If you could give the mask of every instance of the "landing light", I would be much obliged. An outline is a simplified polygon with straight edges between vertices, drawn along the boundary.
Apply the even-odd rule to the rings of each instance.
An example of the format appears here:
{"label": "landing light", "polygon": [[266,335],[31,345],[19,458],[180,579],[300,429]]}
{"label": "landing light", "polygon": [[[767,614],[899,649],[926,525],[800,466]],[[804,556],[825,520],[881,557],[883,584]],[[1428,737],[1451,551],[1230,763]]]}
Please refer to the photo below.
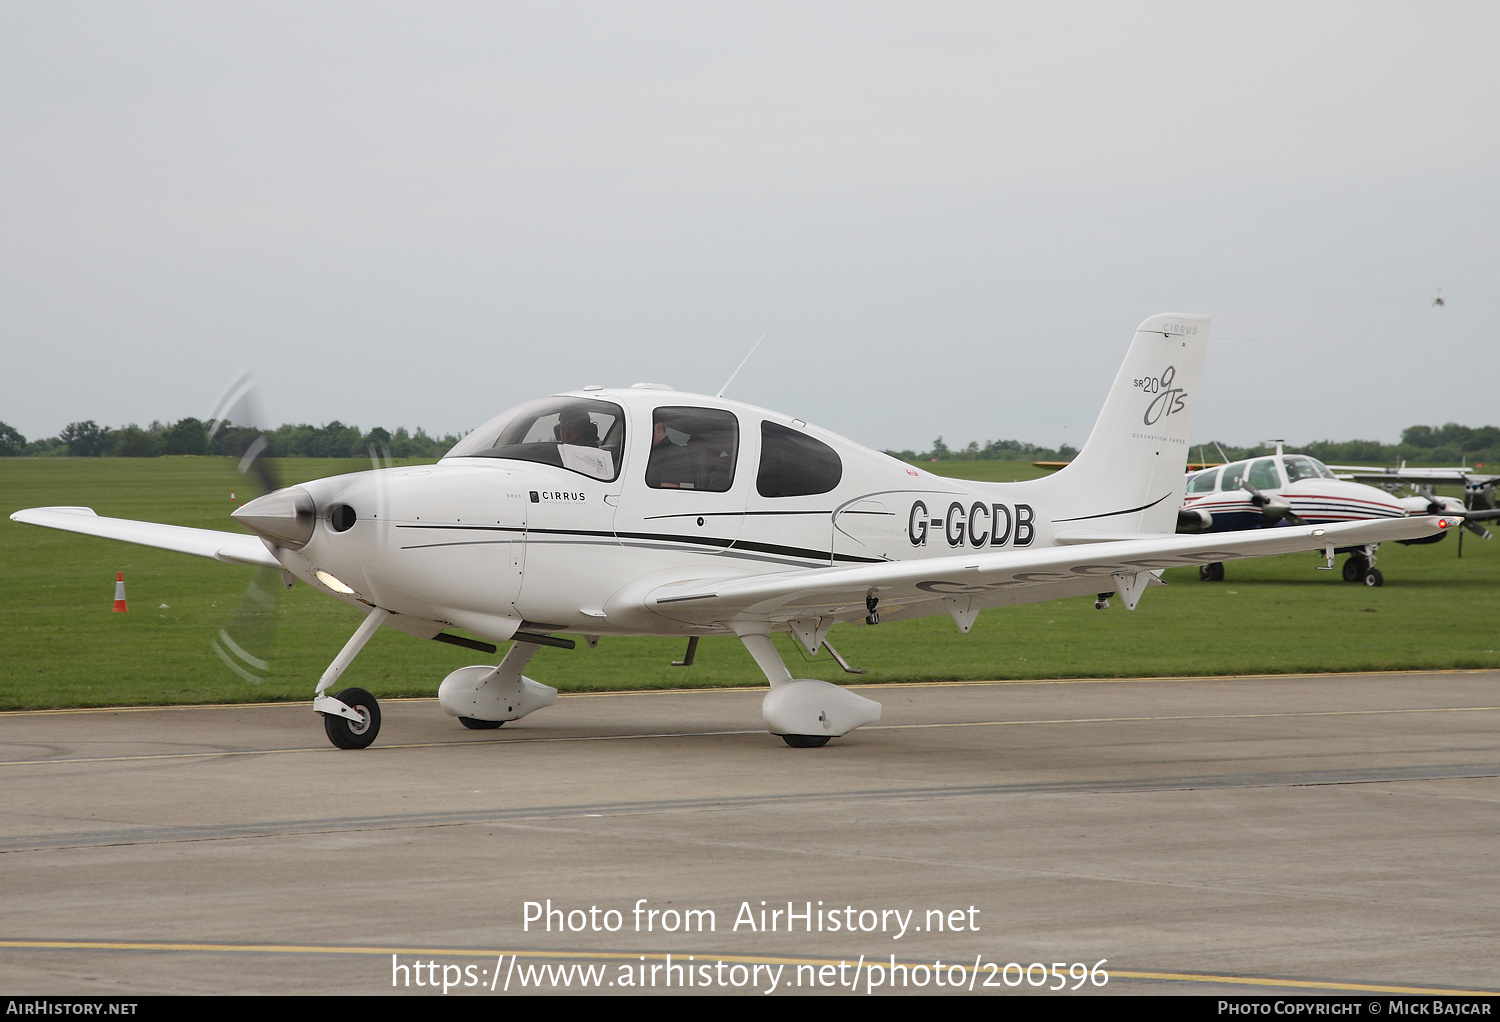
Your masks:
{"label": "landing light", "polygon": [[329,588],[341,594],[348,595],[355,595],[355,591],[334,576],[322,570],[317,570],[315,573],[319,581]]}

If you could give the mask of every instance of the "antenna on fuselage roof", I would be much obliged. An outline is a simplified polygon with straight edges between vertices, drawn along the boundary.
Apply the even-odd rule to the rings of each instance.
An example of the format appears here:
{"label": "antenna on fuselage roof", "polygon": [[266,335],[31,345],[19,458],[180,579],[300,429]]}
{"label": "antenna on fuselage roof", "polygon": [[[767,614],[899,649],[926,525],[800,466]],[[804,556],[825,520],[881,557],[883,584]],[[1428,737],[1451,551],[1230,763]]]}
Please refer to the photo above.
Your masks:
{"label": "antenna on fuselage roof", "polygon": [[739,372],[748,361],[765,337],[767,333],[763,333],[753,346],[739,365],[715,396],[720,399]]}

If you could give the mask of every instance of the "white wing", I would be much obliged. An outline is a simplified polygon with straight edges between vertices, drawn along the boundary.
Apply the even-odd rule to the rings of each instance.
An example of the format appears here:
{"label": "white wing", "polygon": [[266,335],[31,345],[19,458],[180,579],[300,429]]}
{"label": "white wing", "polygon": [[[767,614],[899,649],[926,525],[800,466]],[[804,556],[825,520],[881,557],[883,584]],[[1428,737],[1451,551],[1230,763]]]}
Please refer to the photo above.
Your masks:
{"label": "white wing", "polygon": [[84,507],[49,507],[20,510],[10,516],[13,521],[90,535],[206,557],[227,562],[277,568],[282,567],[259,538],[249,535],[97,516],[92,509]]}
{"label": "white wing", "polygon": [[1356,466],[1335,465],[1327,467],[1338,477],[1372,485],[1394,483],[1466,485],[1472,483],[1481,484],[1500,480],[1500,475],[1487,474],[1460,467],[1440,468],[1371,468]]}
{"label": "white wing", "polygon": [[[1030,550],[1008,550],[878,564],[669,582],[648,590],[641,599],[641,609],[672,620],[699,625],[789,621],[824,616],[850,620],[864,615],[866,597],[877,596],[881,618],[922,616],[949,610],[960,623],[980,608],[1129,589],[1139,595],[1136,576],[1145,572],[1148,582],[1165,569],[1253,557],[1421,537],[1461,525],[1461,517],[1416,517],[1196,536],[1160,535]],[[610,616],[628,609],[611,603]]]}

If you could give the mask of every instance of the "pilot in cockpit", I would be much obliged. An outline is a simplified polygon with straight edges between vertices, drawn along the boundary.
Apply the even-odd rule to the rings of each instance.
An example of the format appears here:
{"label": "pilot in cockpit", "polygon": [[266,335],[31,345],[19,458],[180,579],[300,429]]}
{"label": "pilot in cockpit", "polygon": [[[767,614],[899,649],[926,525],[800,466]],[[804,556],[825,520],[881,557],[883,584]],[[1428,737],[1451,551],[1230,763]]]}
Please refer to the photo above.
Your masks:
{"label": "pilot in cockpit", "polygon": [[558,443],[579,446],[599,447],[600,442],[598,428],[587,412],[580,407],[564,408],[560,414],[558,424],[553,430]]}

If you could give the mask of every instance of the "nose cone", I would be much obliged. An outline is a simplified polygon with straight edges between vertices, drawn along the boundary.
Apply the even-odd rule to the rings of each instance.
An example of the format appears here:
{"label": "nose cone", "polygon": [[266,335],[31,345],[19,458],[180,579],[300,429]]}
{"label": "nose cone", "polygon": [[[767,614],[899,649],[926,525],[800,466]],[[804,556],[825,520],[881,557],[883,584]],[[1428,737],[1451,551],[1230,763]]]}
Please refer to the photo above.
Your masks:
{"label": "nose cone", "polygon": [[1292,512],[1292,504],[1287,500],[1279,496],[1272,496],[1267,498],[1262,506],[1262,512],[1267,518],[1278,519],[1285,517]]}
{"label": "nose cone", "polygon": [[299,485],[274,491],[248,503],[232,512],[232,516],[241,524],[280,545],[292,549],[301,549],[312,537],[316,512],[316,506],[310,494]]}

